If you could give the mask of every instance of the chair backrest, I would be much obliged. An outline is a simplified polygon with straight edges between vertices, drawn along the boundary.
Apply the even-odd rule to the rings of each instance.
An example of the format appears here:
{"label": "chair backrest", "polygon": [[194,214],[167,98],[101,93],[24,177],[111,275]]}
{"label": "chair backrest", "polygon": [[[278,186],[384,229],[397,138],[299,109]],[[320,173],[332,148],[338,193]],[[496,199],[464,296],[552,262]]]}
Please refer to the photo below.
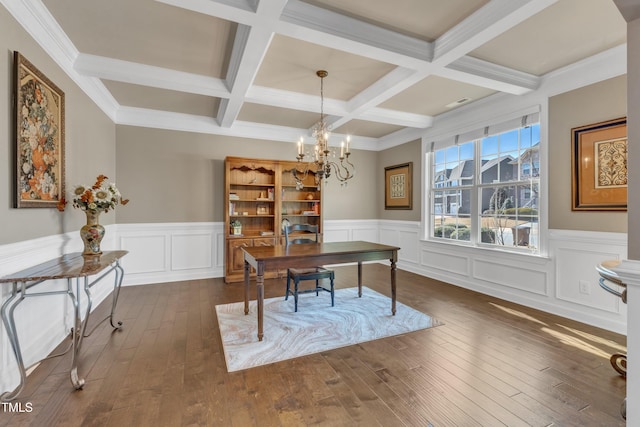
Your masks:
{"label": "chair backrest", "polygon": [[[289,244],[318,243],[318,226],[309,224],[292,224],[284,227],[285,243],[288,247]],[[295,232],[302,232],[307,233],[301,236],[296,236],[291,240],[288,235]],[[313,234],[314,239],[310,238]]]}

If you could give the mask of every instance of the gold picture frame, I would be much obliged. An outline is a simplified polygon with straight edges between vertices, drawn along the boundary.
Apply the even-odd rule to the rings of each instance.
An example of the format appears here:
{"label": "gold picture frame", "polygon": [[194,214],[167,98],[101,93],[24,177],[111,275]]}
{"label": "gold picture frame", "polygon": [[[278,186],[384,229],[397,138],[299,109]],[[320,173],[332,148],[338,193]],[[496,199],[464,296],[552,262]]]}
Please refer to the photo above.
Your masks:
{"label": "gold picture frame", "polygon": [[15,50],[14,55],[14,98],[15,136],[14,174],[15,178],[15,198],[14,207],[19,208],[55,208],[57,204],[64,196],[65,97],[64,92],[59,88],[23,56]]}
{"label": "gold picture frame", "polygon": [[392,210],[412,210],[412,162],[407,163],[385,167],[385,209]]}
{"label": "gold picture frame", "polygon": [[612,120],[584,126],[572,128],[572,211],[627,211],[627,132],[626,117]]}

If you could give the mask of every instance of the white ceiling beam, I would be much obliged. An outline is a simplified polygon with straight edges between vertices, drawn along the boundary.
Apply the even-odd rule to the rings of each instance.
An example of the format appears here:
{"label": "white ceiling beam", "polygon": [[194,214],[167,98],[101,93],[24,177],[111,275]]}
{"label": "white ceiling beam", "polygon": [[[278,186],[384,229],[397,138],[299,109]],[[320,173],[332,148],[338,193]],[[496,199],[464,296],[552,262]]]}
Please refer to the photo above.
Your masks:
{"label": "white ceiling beam", "polygon": [[414,68],[418,67],[432,59],[433,47],[431,43],[386,29],[322,8],[297,0],[289,0],[283,12],[279,29],[279,33],[320,45],[381,61]]}
{"label": "white ceiling beam", "polygon": [[[128,125],[170,130],[194,132],[217,135],[251,138],[259,140],[288,141],[294,144],[307,129],[303,129],[242,121],[236,121],[231,128],[221,127],[214,118],[210,117],[133,107],[121,107],[117,113],[115,123],[121,125]],[[375,150],[377,139],[365,137],[352,137],[351,144],[353,148],[365,150]],[[337,147],[346,136],[342,134],[333,134],[329,144]]]}
{"label": "white ceiling beam", "polygon": [[[435,45],[440,56],[436,62],[437,68],[430,62],[433,54],[434,45],[362,22],[336,13],[295,0],[291,0],[285,9],[282,20],[308,30],[303,35],[299,29],[292,36],[323,45],[386,62],[405,65],[407,69],[399,68],[351,99],[348,106],[349,115],[331,118],[334,129],[341,126],[427,77],[431,73],[477,85],[516,94],[526,93],[538,86],[538,80],[533,76],[501,66],[491,66],[486,62],[463,56],[483,43],[558,0],[494,0],[466,19],[464,25],[460,24],[440,38]],[[338,39],[327,42],[327,34]],[[450,69],[442,66],[457,61]],[[372,46],[383,47],[382,52],[376,51]],[[396,79],[394,73],[403,77]]]}
{"label": "white ceiling beam", "polygon": [[[319,96],[306,94],[261,86],[252,86],[246,94],[245,101],[257,104],[317,113],[320,113],[321,98]],[[340,115],[347,114],[346,101],[338,100],[329,98],[325,98],[324,110],[327,114]]]}
{"label": "white ceiling beam", "polygon": [[248,25],[253,25],[255,21],[256,17],[255,13],[256,9],[255,1],[243,0],[155,0],[157,2],[215,17],[232,22]]}
{"label": "white ceiling beam", "polygon": [[400,126],[422,129],[432,126],[434,117],[430,116],[381,108],[370,108],[365,112],[359,115],[358,119],[367,121],[390,124]]}
{"label": "white ceiling beam", "polygon": [[539,12],[557,2],[559,0],[492,0],[437,39],[435,43],[433,63],[444,66],[460,58],[494,38],[510,29]]}
{"label": "white ceiling beam", "polygon": [[335,128],[339,127],[354,119],[357,119],[368,110],[378,105],[410,87],[423,79],[430,73],[426,70],[422,71],[416,71],[398,67],[358,94],[348,101],[348,114],[338,118],[332,118],[331,125]]}
{"label": "white ceiling beam", "polygon": [[540,78],[531,74],[518,71],[469,56],[465,56],[449,64],[446,68],[434,67],[433,74],[482,87],[486,87],[491,89],[516,95],[521,95],[536,89],[540,83]]}
{"label": "white ceiling beam", "polygon": [[[469,51],[549,5],[558,0],[493,0],[443,36],[434,44],[398,33],[297,0],[289,0],[283,10],[277,27],[271,29],[277,33],[380,61],[399,65],[400,69],[391,73],[406,73],[410,70],[420,70],[410,78],[398,79],[395,87],[384,80],[393,78],[385,77],[349,101],[349,114],[335,118],[334,128],[343,125],[423,79],[431,73],[477,85],[516,94],[526,93],[538,86],[538,81],[518,71],[496,66],[464,56]],[[265,20],[251,18],[252,8],[246,1],[178,0],[156,0],[250,25],[255,25],[252,30],[264,27]],[[238,104],[223,99],[217,116],[221,124],[230,125],[239,111]],[[250,30],[238,30],[234,52],[242,51],[247,46]],[[240,65],[240,61],[233,59],[230,67],[232,77]],[[439,54],[436,68],[431,62],[437,45]],[[456,62],[451,67],[445,68],[451,62]],[[293,104],[284,108],[297,108]],[[241,57],[236,52],[233,57]],[[380,86],[386,86],[381,92]]]}
{"label": "white ceiling beam", "polygon": [[257,19],[252,27],[239,25],[237,31],[227,75],[227,83],[231,90],[231,96],[221,102],[217,117],[221,126],[230,127],[237,118],[245,97],[253,82],[273,37],[277,23],[288,0],[272,0],[268,2],[261,1],[258,5],[256,12]]}
{"label": "white ceiling beam", "polygon": [[[257,104],[273,106],[274,107],[292,109],[320,114],[320,96],[311,95],[259,86],[252,86],[248,92],[244,101]],[[427,116],[423,115],[373,107],[359,115],[359,119],[395,125],[422,128],[430,126],[432,120],[431,116]],[[346,101],[338,100],[329,98],[325,98],[324,103],[324,108],[326,115],[340,117],[349,115]]]}
{"label": "white ceiling beam", "polygon": [[80,73],[85,75],[113,81],[191,93],[221,98],[227,98],[231,95],[224,80],[217,78],[170,69],[88,54],[79,54],[73,68]]}

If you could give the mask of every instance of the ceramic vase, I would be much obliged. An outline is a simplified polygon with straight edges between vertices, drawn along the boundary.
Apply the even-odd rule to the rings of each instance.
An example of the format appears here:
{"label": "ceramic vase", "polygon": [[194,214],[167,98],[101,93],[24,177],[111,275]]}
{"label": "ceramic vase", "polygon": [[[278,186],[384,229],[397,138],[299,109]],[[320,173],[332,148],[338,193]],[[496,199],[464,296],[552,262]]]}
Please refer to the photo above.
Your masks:
{"label": "ceramic vase", "polygon": [[102,240],[105,234],[105,228],[99,224],[99,216],[100,212],[96,210],[85,210],[87,222],[80,230],[80,235],[84,244],[84,248],[83,255],[99,255],[102,253],[100,246]]}

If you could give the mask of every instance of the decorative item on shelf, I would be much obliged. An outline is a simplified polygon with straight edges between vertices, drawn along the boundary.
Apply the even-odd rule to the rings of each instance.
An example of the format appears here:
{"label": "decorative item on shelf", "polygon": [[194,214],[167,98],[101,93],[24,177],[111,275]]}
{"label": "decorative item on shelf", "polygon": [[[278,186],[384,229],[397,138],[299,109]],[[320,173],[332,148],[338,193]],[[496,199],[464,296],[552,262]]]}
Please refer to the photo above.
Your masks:
{"label": "decorative item on shelf", "polygon": [[[73,206],[80,209],[86,213],[86,224],[80,229],[80,235],[84,245],[84,249],[82,253],[84,256],[99,255],[102,253],[100,245],[105,233],[105,229],[99,222],[99,217],[102,212],[107,212],[115,207],[119,204],[126,205],[129,200],[123,199],[115,184],[106,182],[108,177],[100,175],[96,178],[96,182],[90,187],[82,185],[77,185],[74,190],[74,197],[72,201]],[[63,197],[57,204],[58,211],[64,211],[67,201]]]}
{"label": "decorative item on shelf", "polygon": [[[328,72],[324,70],[317,70],[316,75],[321,79],[320,90],[321,99],[320,120],[314,127],[312,135],[315,139],[313,154],[314,159],[307,163],[301,177],[295,167],[291,172],[296,183],[296,189],[301,190],[304,188],[304,181],[311,167],[316,168],[315,175],[315,183],[320,189],[320,184],[323,178],[326,180],[331,176],[332,172],[341,185],[345,186],[349,180],[355,176],[355,166],[349,161],[350,151],[350,138],[348,135],[345,141],[341,142],[339,162],[330,160],[331,157],[335,158],[336,156],[329,147],[330,129],[325,121],[324,108],[324,90],[323,84],[324,78],[328,76]],[[301,137],[297,144],[297,157],[298,162],[302,163],[305,157],[304,148],[304,139]]]}
{"label": "decorative item on shelf", "polygon": [[310,192],[311,193],[307,193],[306,198],[308,200],[313,200],[314,198],[314,194]]}
{"label": "decorative item on shelf", "polygon": [[230,226],[231,224],[231,234],[237,236],[242,235],[242,224],[238,219],[231,221]]}

